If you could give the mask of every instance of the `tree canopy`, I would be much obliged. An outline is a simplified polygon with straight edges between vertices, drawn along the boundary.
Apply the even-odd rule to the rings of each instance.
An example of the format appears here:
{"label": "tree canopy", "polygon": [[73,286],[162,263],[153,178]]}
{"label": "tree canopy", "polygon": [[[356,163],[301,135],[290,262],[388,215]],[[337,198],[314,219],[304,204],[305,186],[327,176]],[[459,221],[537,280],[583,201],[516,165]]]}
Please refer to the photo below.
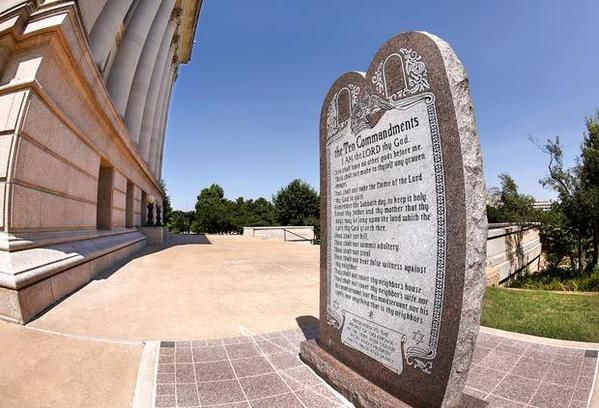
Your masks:
{"label": "tree canopy", "polygon": [[162,221],[161,219],[163,225],[168,225],[171,214],[173,210],[171,204],[170,197],[167,192],[166,186],[164,180],[160,179],[160,184],[165,194],[163,201],[162,217]]}
{"label": "tree canopy", "polygon": [[247,200],[242,197],[238,198],[234,201],[225,198],[223,188],[217,184],[212,184],[210,187],[203,189],[197,199],[195,210],[195,221],[192,226],[193,232],[216,233],[221,234],[242,233],[244,226],[268,226],[277,225],[277,220],[276,211],[272,203],[262,197],[255,200],[251,199]]}
{"label": "tree canopy", "polygon": [[518,186],[512,177],[506,173],[498,175],[501,182],[501,188],[495,188],[490,190],[490,202],[487,206],[487,214],[489,222],[494,223],[523,223],[536,221],[538,219],[537,212],[534,208],[534,198],[528,195],[522,194],[518,191]]}
{"label": "tree canopy", "polygon": [[313,226],[317,243],[320,238],[320,198],[318,193],[307,183],[299,179],[295,179],[288,185],[277,192],[273,198],[273,202],[277,212],[278,221],[281,225],[298,226]]}
{"label": "tree canopy", "polygon": [[307,183],[299,179],[295,179],[285,187],[279,190],[273,197],[273,202],[277,212],[278,218],[281,224],[294,226],[303,225],[311,225],[314,221],[319,219],[320,209],[320,201],[319,194]]}
{"label": "tree canopy", "polygon": [[195,219],[195,211],[187,211],[187,212],[176,210],[171,213],[168,225],[170,231],[176,233],[190,233],[191,231],[192,225]]}
{"label": "tree canopy", "polygon": [[227,199],[223,188],[217,184],[204,188],[197,197],[195,211],[188,212],[180,211],[173,211],[168,225],[170,230],[176,233],[187,233],[191,231],[196,233],[239,234],[243,232],[243,227],[252,226],[299,225],[313,225],[318,235],[319,221],[319,195],[311,186],[300,180],[293,180],[289,185],[279,190],[273,198],[274,203],[262,197],[255,199],[246,199],[240,196],[235,200]]}
{"label": "tree canopy", "polygon": [[542,237],[548,250],[553,250],[554,262],[558,262],[564,257],[569,258],[572,267],[576,268],[580,272],[590,272],[597,265],[599,258],[599,110],[585,120],[586,130],[577,164],[571,168],[565,168],[563,161],[563,149],[559,137],[547,140],[542,149],[549,156],[548,175],[539,182],[544,185],[556,191],[559,197],[559,202],[555,204],[553,209],[554,214],[544,220]]}
{"label": "tree canopy", "polygon": [[208,233],[230,233],[233,229],[233,224],[232,203],[228,200],[224,198],[224,191],[222,187],[213,183],[210,187],[202,189],[195,205],[196,216],[196,220],[192,228],[196,231]]}

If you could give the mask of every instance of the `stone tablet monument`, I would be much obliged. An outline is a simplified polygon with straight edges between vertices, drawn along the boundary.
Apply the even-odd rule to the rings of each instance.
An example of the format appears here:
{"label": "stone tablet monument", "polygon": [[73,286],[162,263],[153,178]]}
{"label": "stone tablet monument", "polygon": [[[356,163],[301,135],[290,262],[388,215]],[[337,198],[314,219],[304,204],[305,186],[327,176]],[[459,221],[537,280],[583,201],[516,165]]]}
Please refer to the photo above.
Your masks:
{"label": "stone tablet monument", "polygon": [[337,79],[326,96],[322,110],[320,126],[321,165],[321,279],[320,342],[309,341],[302,344],[301,357],[357,406],[404,406],[399,400],[415,407],[459,407],[478,330],[485,284],[484,267],[486,244],[485,188],[479,140],[465,70],[448,43],[430,34],[412,32],[398,35],[383,45],[372,61],[367,73],[349,72]]}

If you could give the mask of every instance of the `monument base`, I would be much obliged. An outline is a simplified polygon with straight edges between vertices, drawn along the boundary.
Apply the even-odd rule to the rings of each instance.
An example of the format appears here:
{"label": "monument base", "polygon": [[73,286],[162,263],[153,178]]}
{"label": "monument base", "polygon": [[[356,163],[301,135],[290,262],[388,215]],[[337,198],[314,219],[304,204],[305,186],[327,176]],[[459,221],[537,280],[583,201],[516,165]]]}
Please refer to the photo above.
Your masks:
{"label": "monument base", "polygon": [[[358,408],[410,408],[411,406],[403,402],[366,379],[335,358],[319,346],[315,340],[308,340],[300,344],[300,357],[307,364],[322,378]],[[488,403],[484,401],[463,393],[462,401],[458,408],[481,408],[486,407]]]}
{"label": "monument base", "polygon": [[147,240],[147,244],[150,246],[162,246],[168,239],[168,228],[165,226],[141,226],[143,227],[138,227],[139,231],[146,236]]}

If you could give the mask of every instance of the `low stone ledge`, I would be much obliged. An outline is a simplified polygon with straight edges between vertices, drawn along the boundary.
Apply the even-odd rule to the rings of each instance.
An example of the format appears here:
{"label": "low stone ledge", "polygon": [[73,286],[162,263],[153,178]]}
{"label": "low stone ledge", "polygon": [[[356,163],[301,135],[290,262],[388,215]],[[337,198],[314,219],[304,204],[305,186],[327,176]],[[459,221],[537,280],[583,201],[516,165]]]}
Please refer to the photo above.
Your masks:
{"label": "low stone ledge", "polygon": [[0,251],[14,252],[32,248],[93,239],[102,237],[128,233],[138,231],[134,228],[124,228],[108,230],[99,230],[94,228],[92,229],[82,229],[72,230],[32,232],[10,232],[0,233]]}
{"label": "low stone ledge", "polygon": [[169,238],[169,234],[167,226],[141,226],[143,227],[138,227],[139,231],[147,238],[147,244],[150,246],[162,246]]}
{"label": "low stone ledge", "polygon": [[144,235],[137,231],[131,231],[124,234],[102,236],[98,238],[41,247],[9,253],[5,252],[0,254],[0,287],[18,290],[60,272],[108,253],[146,239]]}
{"label": "low stone ledge", "polygon": [[120,234],[89,240],[41,248],[37,248],[11,253],[0,253],[3,268],[0,272],[0,317],[25,324],[47,308],[86,284],[100,272],[136,252],[146,245],[146,238],[139,231],[126,234]]}

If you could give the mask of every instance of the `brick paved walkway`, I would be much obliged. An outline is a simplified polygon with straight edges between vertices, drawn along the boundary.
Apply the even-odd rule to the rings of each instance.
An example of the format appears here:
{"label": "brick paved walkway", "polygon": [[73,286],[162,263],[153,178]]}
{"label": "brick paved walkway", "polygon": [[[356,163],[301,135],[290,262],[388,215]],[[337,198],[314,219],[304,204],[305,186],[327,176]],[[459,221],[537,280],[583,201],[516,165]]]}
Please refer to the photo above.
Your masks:
{"label": "brick paved walkway", "polygon": [[[293,408],[326,408],[351,406],[302,363],[298,357],[300,341],[318,336],[316,328],[292,330],[261,335],[197,341],[161,341],[157,372],[156,407]],[[597,364],[597,351],[554,346],[524,341],[482,332],[478,339],[472,367],[464,392],[488,402],[488,407],[515,408],[576,408],[589,406],[589,399]]]}
{"label": "brick paved walkway", "polygon": [[291,330],[263,335],[240,337],[203,341],[165,341],[161,342],[157,374],[156,407],[225,407],[246,408],[286,407],[290,408],[323,407],[344,407],[350,405],[336,394],[299,360],[298,355],[300,342],[317,334],[314,330],[305,330],[306,335],[300,330]]}
{"label": "brick paved walkway", "polygon": [[484,333],[480,333],[478,338],[465,392],[489,402],[489,407],[523,408],[527,407],[550,408],[580,408],[587,407],[597,365],[597,350],[588,350],[555,346],[525,341]]}

